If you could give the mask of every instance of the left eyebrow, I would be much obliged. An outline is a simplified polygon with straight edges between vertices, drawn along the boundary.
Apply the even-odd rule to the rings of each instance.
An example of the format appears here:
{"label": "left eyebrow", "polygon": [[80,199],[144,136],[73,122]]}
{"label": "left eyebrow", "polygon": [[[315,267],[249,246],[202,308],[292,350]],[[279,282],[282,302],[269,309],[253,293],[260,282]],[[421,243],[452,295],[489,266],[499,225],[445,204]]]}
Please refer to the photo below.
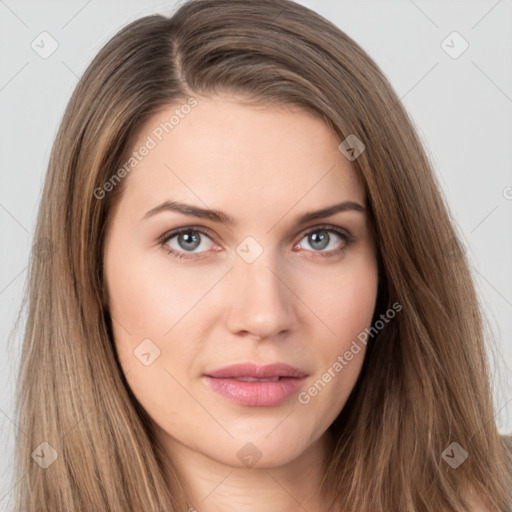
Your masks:
{"label": "left eyebrow", "polygon": [[[142,218],[145,219],[164,211],[174,211],[182,214],[208,220],[233,226],[236,224],[235,220],[225,213],[218,210],[204,209],[193,205],[172,201],[165,201],[147,212]],[[299,216],[294,220],[297,225],[306,223],[310,221],[331,216],[338,212],[353,211],[364,213],[366,211],[366,207],[354,201],[344,201],[344,202],[327,207],[316,211],[308,212]]]}
{"label": "left eyebrow", "polygon": [[317,219],[331,216],[338,212],[353,211],[360,212],[364,214],[366,210],[364,206],[356,202],[352,201],[344,201],[344,202],[319,210],[307,213],[300,216],[295,220],[296,224],[302,224]]}

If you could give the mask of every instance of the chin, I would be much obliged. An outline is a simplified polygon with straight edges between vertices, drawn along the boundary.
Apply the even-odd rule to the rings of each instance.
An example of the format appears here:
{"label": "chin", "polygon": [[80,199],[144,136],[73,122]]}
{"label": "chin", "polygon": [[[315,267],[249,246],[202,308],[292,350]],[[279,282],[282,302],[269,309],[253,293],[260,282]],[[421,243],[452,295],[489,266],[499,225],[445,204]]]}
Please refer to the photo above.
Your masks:
{"label": "chin", "polygon": [[291,436],[286,432],[281,436],[276,433],[269,435],[267,429],[264,433],[260,433],[251,437],[249,436],[238,437],[233,440],[218,453],[212,455],[218,461],[233,467],[240,468],[246,468],[269,469],[284,466],[293,462],[307,451],[313,443],[308,444],[305,439]]}

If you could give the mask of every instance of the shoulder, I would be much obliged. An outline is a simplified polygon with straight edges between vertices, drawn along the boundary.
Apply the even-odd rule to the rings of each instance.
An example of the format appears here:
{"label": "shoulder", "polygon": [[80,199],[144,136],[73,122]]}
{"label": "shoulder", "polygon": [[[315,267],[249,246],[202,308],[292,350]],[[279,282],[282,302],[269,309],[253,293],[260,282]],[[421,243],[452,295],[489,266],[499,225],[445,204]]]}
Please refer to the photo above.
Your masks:
{"label": "shoulder", "polygon": [[[495,512],[490,509],[484,503],[480,496],[473,486],[468,486],[465,496],[468,503],[468,512]],[[512,436],[505,435],[501,435],[504,447],[512,454]]]}
{"label": "shoulder", "polygon": [[467,512],[492,512],[488,507],[487,508],[476,492],[474,488],[471,486],[467,489],[466,497],[469,507]]}
{"label": "shoulder", "polygon": [[[471,489],[467,491],[465,497],[468,504],[468,508],[464,510],[467,512],[494,512],[489,509],[478,496],[472,487]],[[440,512],[449,512],[448,510],[444,509]]]}

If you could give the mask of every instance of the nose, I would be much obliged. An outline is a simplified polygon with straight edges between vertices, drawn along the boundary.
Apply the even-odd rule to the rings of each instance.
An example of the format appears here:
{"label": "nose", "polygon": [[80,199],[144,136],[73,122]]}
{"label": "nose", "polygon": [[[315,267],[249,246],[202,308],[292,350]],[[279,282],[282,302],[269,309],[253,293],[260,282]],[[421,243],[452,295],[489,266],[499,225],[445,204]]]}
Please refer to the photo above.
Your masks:
{"label": "nose", "polygon": [[272,339],[285,332],[294,330],[297,321],[294,307],[295,303],[289,276],[285,275],[282,267],[276,266],[271,255],[266,256],[265,251],[256,261],[249,263],[237,257],[233,269],[228,275],[227,291],[229,299],[230,308],[227,317],[227,326],[230,332],[239,336],[252,336],[261,339]]}

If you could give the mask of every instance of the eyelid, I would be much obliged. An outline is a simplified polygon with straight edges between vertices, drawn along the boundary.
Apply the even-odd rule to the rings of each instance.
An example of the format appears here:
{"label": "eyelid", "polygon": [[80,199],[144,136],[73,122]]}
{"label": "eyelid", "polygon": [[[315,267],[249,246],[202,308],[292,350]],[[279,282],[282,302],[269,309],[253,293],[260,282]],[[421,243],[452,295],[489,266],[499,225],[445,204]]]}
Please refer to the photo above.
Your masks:
{"label": "eyelid", "polygon": [[175,228],[165,232],[160,238],[159,236],[158,242],[162,244],[166,243],[169,239],[183,232],[196,231],[207,236],[211,238],[215,236],[214,232],[210,229],[204,226],[187,225],[179,228]]}
{"label": "eyelid", "polygon": [[302,233],[302,238],[312,232],[319,230],[333,231],[340,235],[345,237],[347,242],[353,241],[354,238],[350,232],[346,229],[339,226],[334,225],[330,224],[317,224],[307,228]]}

